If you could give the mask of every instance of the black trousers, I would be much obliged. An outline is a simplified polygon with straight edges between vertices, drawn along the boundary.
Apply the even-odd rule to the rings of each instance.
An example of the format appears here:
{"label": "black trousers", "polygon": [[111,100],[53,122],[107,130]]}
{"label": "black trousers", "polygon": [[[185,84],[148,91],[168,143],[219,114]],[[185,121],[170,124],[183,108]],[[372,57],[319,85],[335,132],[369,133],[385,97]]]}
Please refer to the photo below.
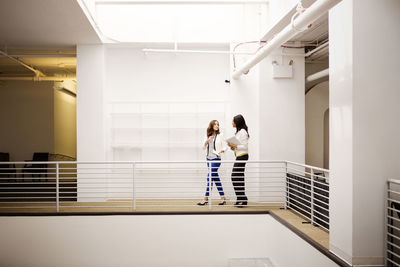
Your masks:
{"label": "black trousers", "polygon": [[249,157],[248,154],[247,154],[237,157],[236,156],[236,161],[243,161],[245,162],[238,162],[234,163],[232,171],[232,177],[231,175],[232,182],[237,199],[238,202],[247,201],[248,200],[246,195],[245,194],[245,167],[246,163],[245,161],[247,161]]}

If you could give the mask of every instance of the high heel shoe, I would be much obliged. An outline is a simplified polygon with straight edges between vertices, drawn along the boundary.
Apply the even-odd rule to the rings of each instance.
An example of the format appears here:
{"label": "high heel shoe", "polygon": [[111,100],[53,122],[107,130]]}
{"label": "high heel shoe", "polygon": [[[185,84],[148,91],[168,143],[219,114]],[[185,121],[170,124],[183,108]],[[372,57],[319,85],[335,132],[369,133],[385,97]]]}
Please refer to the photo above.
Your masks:
{"label": "high heel shoe", "polygon": [[226,203],[226,201],[224,200],[217,205],[225,205]]}
{"label": "high heel shoe", "polygon": [[202,206],[206,205],[207,203],[208,205],[208,201],[203,201],[205,202],[201,202],[197,203],[197,205]]}
{"label": "high heel shoe", "polygon": [[238,201],[233,205],[238,208],[243,208],[243,204],[242,206],[243,202]]}

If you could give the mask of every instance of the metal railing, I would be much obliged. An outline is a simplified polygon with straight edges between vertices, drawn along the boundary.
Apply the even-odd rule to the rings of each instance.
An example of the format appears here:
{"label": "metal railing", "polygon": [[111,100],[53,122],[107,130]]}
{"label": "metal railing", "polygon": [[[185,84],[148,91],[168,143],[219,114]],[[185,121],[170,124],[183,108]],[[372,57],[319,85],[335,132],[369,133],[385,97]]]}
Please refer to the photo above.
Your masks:
{"label": "metal railing", "polygon": [[386,233],[385,237],[386,241],[385,244],[386,248],[385,259],[385,266],[400,266],[400,180],[391,179],[387,181],[387,188],[385,216],[386,225],[385,226]]}
{"label": "metal railing", "polygon": [[328,231],[329,231],[329,170],[292,162],[286,162],[286,197],[287,201],[286,202],[287,208],[290,208],[306,218],[314,225],[319,226]]}
{"label": "metal railing", "polygon": [[207,207],[201,207],[196,204],[204,198],[207,185],[207,177],[215,175],[205,161],[179,162],[66,162],[28,162],[0,162],[0,212],[99,212],[144,211],[210,209],[221,209],[235,206],[236,194],[245,193],[248,199],[247,206],[256,209],[264,209],[268,207],[282,207],[292,209],[308,219],[314,224],[329,230],[329,190],[328,171],[310,166],[284,161],[247,161],[245,169],[245,187],[234,188],[232,178],[234,161],[222,161],[218,171],[224,196],[227,200],[225,205],[220,205],[219,186],[213,185]]}

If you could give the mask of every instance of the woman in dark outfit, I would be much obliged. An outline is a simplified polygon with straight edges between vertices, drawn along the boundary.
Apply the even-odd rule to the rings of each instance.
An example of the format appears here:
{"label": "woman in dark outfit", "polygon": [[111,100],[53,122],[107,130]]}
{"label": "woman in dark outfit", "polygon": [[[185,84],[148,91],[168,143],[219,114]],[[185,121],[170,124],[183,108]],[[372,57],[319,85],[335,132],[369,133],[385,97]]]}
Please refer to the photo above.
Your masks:
{"label": "woman in dark outfit", "polygon": [[236,158],[236,162],[233,167],[231,176],[232,182],[235,192],[237,199],[235,206],[240,208],[248,204],[248,199],[245,193],[245,168],[246,162],[249,158],[248,151],[248,142],[249,138],[248,129],[245,120],[242,115],[238,115],[233,118],[232,125],[236,130],[235,136],[239,143],[238,145],[233,144],[228,142],[228,146],[234,151]]}

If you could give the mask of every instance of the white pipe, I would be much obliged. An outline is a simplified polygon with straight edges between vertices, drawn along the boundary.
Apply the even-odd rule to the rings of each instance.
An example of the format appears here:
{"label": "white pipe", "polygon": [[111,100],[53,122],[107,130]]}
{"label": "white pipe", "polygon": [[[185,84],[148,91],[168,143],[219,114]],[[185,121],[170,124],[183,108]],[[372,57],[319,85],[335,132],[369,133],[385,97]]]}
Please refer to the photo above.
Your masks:
{"label": "white pipe", "polygon": [[220,50],[222,51],[216,50],[188,50],[168,49],[148,49],[146,48],[141,50],[144,52],[148,52],[163,53],[195,53],[214,54],[237,54],[254,55],[254,53],[248,52],[236,52],[226,51]]}
{"label": "white pipe", "polygon": [[0,81],[39,81],[37,82],[44,81],[60,81],[71,80],[75,80],[76,78],[75,76],[71,76],[61,77],[54,76],[52,77],[46,76],[44,77],[0,77]]}
{"label": "white pipe", "polygon": [[[185,50],[165,49],[142,49],[143,52],[148,53],[194,53],[213,54],[226,54],[245,55],[253,55],[256,53],[252,52],[240,52],[224,51],[214,50],[216,51],[208,50]],[[291,56],[304,57],[304,54],[284,53],[280,53],[279,56]]]}
{"label": "white pipe", "polygon": [[242,74],[248,71],[257,64],[263,59],[271,52],[275,49],[279,47],[284,43],[288,41],[293,37],[298,34],[298,30],[306,27],[312,23],[320,17],[331,8],[342,0],[318,0],[296,19],[295,19],[293,23],[287,26],[279,33],[257,53],[234,72],[232,76],[234,79],[238,79]]}
{"label": "white pipe", "polygon": [[232,4],[268,4],[269,0],[218,0],[212,1],[214,0],[180,0],[133,0],[121,1],[103,0],[99,0],[94,3],[97,5],[159,5],[166,4],[173,5],[204,4],[209,5]]}
{"label": "white pipe", "polygon": [[306,82],[311,82],[324,77],[329,76],[329,68],[326,69],[321,71],[313,74],[306,77]]}
{"label": "white pipe", "polygon": [[319,46],[305,54],[305,57],[308,57],[324,48],[328,46],[329,44],[329,42],[327,42]]}
{"label": "white pipe", "polygon": [[0,51],[0,54],[4,55],[6,57],[11,59],[19,64],[20,64],[30,70],[34,72],[35,74],[35,76],[45,76],[42,72],[28,65],[22,61],[17,58],[15,58],[2,51]]}

